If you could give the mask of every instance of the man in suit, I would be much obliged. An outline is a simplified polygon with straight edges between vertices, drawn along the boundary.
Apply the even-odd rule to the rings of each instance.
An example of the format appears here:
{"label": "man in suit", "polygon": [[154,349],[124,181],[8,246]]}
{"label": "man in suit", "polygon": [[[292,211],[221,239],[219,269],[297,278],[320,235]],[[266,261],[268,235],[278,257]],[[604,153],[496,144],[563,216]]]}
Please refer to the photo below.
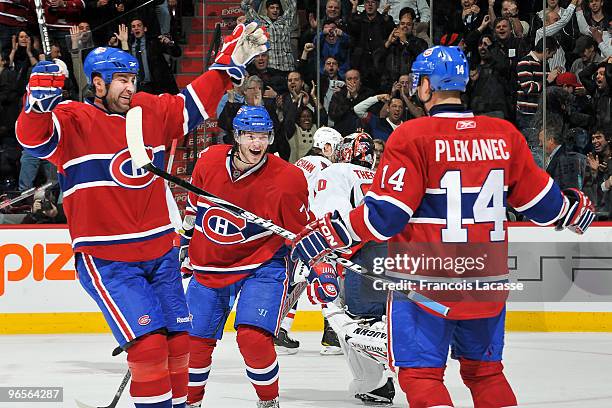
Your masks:
{"label": "man in suit", "polygon": [[586,158],[583,154],[571,151],[567,148],[560,128],[557,121],[554,123],[549,123],[545,129],[540,130],[539,135],[540,144],[547,156],[545,163],[545,168],[547,172],[562,189],[573,188],[581,190],[584,185],[584,181],[586,169]]}
{"label": "man in suit", "polygon": [[180,47],[173,42],[167,35],[161,35],[156,38],[147,36],[147,29],[142,20],[138,18],[133,18],[130,24],[133,40],[130,45],[130,53],[137,58],[139,62],[138,85],[138,90],[154,94],[168,93],[175,94],[179,91],[172,71],[164,54],[177,58],[182,54]]}

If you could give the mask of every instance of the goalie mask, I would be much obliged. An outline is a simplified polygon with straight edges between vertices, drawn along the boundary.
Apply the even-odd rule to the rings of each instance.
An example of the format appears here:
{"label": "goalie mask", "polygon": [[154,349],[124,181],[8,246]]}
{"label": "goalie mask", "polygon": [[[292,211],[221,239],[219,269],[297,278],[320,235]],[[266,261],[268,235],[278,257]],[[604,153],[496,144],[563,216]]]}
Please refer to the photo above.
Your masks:
{"label": "goalie mask", "polygon": [[363,132],[361,133],[353,133],[345,137],[341,143],[337,146],[335,156],[336,162],[350,163],[362,166],[370,169],[374,167],[375,161],[375,148],[373,140],[369,134]]}

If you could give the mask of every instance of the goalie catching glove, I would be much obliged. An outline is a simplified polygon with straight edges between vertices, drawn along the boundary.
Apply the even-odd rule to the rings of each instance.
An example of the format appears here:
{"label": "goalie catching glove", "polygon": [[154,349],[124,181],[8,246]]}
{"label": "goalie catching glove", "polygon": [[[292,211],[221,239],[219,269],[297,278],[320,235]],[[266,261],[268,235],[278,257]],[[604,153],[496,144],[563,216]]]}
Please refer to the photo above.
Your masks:
{"label": "goalie catching glove", "polygon": [[589,227],[595,218],[594,206],[589,198],[582,192],[574,188],[571,188],[563,190],[564,198],[564,207],[567,209],[564,214],[555,224],[556,230],[560,231],[566,228],[577,234],[583,234]]}
{"label": "goalie catching glove", "polygon": [[25,112],[29,113],[32,111],[39,113],[51,112],[62,100],[62,89],[68,72],[66,66],[61,60],[56,59],[53,61],[40,61],[33,67],[26,90]]}
{"label": "goalie catching glove", "polygon": [[239,24],[229,36],[225,37],[223,45],[221,49],[217,54],[213,63],[209,68],[215,70],[224,70],[237,84],[241,85],[246,76],[246,66],[254,57],[267,51],[268,49],[268,34],[264,28],[259,28],[256,22],[252,22],[247,25]]}
{"label": "goalie catching glove", "polygon": [[342,252],[353,245],[355,242],[350,232],[337,211],[332,214],[330,212],[323,217],[310,223],[296,236],[292,242],[291,259],[295,261],[300,260],[306,264],[311,266],[315,264],[333,251],[337,251]]}

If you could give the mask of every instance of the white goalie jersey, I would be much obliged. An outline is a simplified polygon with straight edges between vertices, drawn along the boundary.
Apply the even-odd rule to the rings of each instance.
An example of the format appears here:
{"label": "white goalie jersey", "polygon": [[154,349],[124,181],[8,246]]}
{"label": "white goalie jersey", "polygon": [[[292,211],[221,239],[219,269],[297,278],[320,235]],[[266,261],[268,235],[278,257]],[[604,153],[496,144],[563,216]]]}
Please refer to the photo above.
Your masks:
{"label": "white goalie jersey", "polygon": [[374,176],[374,171],[361,166],[349,163],[335,163],[319,172],[314,194],[314,200],[310,202],[311,210],[316,217],[320,217],[337,209],[344,220],[352,209],[359,205],[372,183]]}

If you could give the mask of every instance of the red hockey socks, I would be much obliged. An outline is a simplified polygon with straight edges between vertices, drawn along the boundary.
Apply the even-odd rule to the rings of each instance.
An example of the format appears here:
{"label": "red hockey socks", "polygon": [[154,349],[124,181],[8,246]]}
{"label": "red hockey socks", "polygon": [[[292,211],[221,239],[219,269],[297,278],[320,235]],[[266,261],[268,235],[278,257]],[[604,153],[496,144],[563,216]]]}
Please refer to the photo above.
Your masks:
{"label": "red hockey socks", "polygon": [[261,329],[252,326],[244,325],[239,325],[237,332],[237,342],[246,365],[246,372],[249,379],[253,385],[260,400],[267,401],[277,398],[279,394],[278,379],[278,375],[279,369],[272,335]]}
{"label": "red hockey socks", "polygon": [[517,406],[517,400],[509,384],[502,371],[503,367],[502,362],[490,362],[471,360],[460,358],[460,374],[466,386],[470,389],[475,408],[488,408],[511,407]]}
{"label": "red hockey socks", "polygon": [[188,373],[189,355],[189,335],[185,332],[180,332],[169,336],[167,340],[169,356],[168,359],[168,365],[172,388],[172,400],[173,408],[184,408],[187,398],[187,392],[189,377]]}
{"label": "red hockey socks", "polygon": [[441,368],[410,368],[400,367],[399,372],[399,383],[402,389],[407,394],[407,399],[411,408],[444,407],[453,407],[452,401],[443,381],[445,367]]}
{"label": "red hockey socks", "polygon": [[189,374],[188,391],[187,404],[192,404],[202,401],[212,362],[212,354],[217,341],[216,339],[209,339],[192,336],[189,336],[190,346],[189,368],[188,370]]}
{"label": "red hockey socks", "polygon": [[166,336],[159,334],[151,334],[141,338],[127,349],[128,356],[127,358],[132,377],[130,388],[130,393],[136,408],[171,408],[172,404],[172,395],[170,378],[168,368],[168,348]]}

